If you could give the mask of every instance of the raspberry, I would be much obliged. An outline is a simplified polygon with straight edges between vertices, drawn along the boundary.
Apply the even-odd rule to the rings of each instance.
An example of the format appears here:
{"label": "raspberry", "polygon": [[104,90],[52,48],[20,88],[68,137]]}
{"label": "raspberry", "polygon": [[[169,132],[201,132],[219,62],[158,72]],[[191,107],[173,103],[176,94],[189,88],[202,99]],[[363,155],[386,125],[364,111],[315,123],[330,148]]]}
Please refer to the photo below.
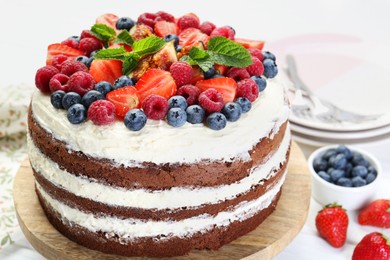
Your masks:
{"label": "raspberry", "polygon": [[68,57],[67,56],[62,54],[57,54],[59,55],[54,56],[51,61],[53,66],[57,68],[59,70],[61,70],[62,66],[63,63],[68,60]]}
{"label": "raspberry", "polygon": [[251,102],[255,101],[258,96],[259,92],[259,90],[255,81],[249,78],[250,79],[245,79],[238,82],[237,85],[237,97],[244,97],[246,98]]}
{"label": "raspberry", "polygon": [[115,108],[114,104],[107,100],[97,100],[91,104],[88,110],[88,117],[94,124],[99,125],[106,125],[112,123],[115,119]]}
{"label": "raspberry", "polygon": [[212,34],[211,33],[216,27],[213,23],[206,21],[201,24],[199,29],[204,33],[208,35]]}
{"label": "raspberry", "polygon": [[231,40],[234,40],[235,34],[234,30],[229,26],[224,26],[215,29],[211,32],[210,37],[218,36],[222,36],[227,38]]}
{"label": "raspberry", "polygon": [[67,61],[62,64],[61,73],[66,75],[69,76],[70,76],[76,72],[81,71],[88,72],[88,69],[84,63],[83,65],[83,63],[71,60],[70,60],[68,61]]}
{"label": "raspberry", "polygon": [[35,77],[35,84],[38,89],[43,92],[49,92],[50,90],[49,84],[50,80],[55,74],[59,73],[59,71],[56,67],[49,65],[48,65],[37,70]]}
{"label": "raspberry", "polygon": [[97,39],[92,33],[90,30],[84,30],[81,32],[80,39],[80,40],[86,38],[92,38]]}
{"label": "raspberry", "polygon": [[76,40],[69,38],[65,40],[60,43],[76,49],[79,49],[79,42],[76,41]]}
{"label": "raspberry", "polygon": [[163,119],[166,115],[168,111],[169,105],[167,100],[163,97],[155,94],[150,94],[142,103],[142,108],[145,113],[148,119],[159,120]]}
{"label": "raspberry", "polygon": [[192,68],[190,64],[186,62],[177,61],[179,62],[175,62],[171,65],[169,70],[176,83],[177,86],[179,87],[190,83],[192,78]]}
{"label": "raspberry", "polygon": [[154,28],[155,22],[155,18],[156,20],[157,16],[156,14],[148,13],[142,13],[138,18],[138,23],[142,23],[151,27],[152,28]]}
{"label": "raspberry", "polygon": [[236,81],[241,81],[239,80],[250,78],[250,76],[248,72],[245,68],[243,68],[231,67],[227,72],[226,76],[232,78]]}
{"label": "raspberry", "polygon": [[186,99],[188,106],[192,105],[197,103],[200,92],[201,92],[199,88],[193,85],[188,84],[181,87],[177,90],[177,95],[183,96]]}
{"label": "raspberry", "polygon": [[85,38],[80,40],[79,49],[84,52],[86,56],[90,56],[90,54],[94,51],[96,51],[102,49],[102,43],[98,40],[94,38]]}
{"label": "raspberry", "polygon": [[221,93],[219,93],[216,89],[212,88],[210,88],[202,92],[199,96],[199,103],[201,107],[205,109],[208,114],[215,112],[220,112],[224,105],[223,97]]}
{"label": "raspberry", "polygon": [[69,91],[75,92],[81,95],[82,96],[90,90],[94,89],[95,82],[91,75],[89,73],[82,71],[78,71],[70,76],[68,83],[68,87]]}
{"label": "raspberry", "polygon": [[174,24],[175,20],[174,16],[168,13],[161,11],[160,11],[156,13],[157,17],[161,18],[161,19],[169,22],[173,22]]}
{"label": "raspberry", "polygon": [[248,50],[252,57],[253,56],[257,58],[261,61],[265,60],[264,59],[264,56],[261,50],[256,48],[248,48]]}
{"label": "raspberry", "polygon": [[252,56],[252,58],[253,64],[249,65],[246,69],[251,76],[260,76],[262,75],[264,71],[264,67],[261,61],[256,57]]}
{"label": "raspberry", "polygon": [[200,23],[199,19],[196,15],[192,14],[188,14],[179,18],[177,24],[180,30],[182,31],[188,28],[198,28],[200,27]]}
{"label": "raspberry", "polygon": [[69,78],[68,76],[64,74],[58,73],[51,78],[49,82],[49,85],[51,92],[56,92],[54,91],[61,90],[66,92],[68,91],[68,87],[67,85]]}

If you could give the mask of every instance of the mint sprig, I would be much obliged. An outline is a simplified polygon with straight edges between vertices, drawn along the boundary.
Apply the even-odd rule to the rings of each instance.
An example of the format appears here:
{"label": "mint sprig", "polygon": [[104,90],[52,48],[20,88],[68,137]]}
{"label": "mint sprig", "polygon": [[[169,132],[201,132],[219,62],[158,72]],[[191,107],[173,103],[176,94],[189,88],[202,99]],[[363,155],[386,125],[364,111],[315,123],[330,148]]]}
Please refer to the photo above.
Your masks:
{"label": "mint sprig", "polygon": [[105,47],[108,47],[108,43],[116,38],[116,33],[114,29],[104,24],[96,24],[92,26],[90,32],[96,37],[102,41]]}
{"label": "mint sprig", "polygon": [[155,36],[150,36],[148,37],[140,40],[136,42],[134,42],[133,47],[133,52],[137,53],[138,55],[142,56],[155,53],[161,49],[164,45],[166,43],[162,38]]}
{"label": "mint sprig", "polygon": [[184,56],[179,60],[188,62],[191,65],[198,65],[203,71],[207,71],[212,68],[214,64],[214,60],[212,59],[207,51],[201,49],[196,47],[192,47],[188,53],[188,55]]}
{"label": "mint sprig", "polygon": [[126,44],[124,45],[132,46],[134,42],[135,42],[133,38],[129,33],[127,30],[122,30],[117,36],[114,42],[114,43],[119,44]]}
{"label": "mint sprig", "polygon": [[121,48],[106,49],[100,50],[94,55],[94,59],[111,60],[124,60],[128,52],[126,51],[124,47],[119,47]]}

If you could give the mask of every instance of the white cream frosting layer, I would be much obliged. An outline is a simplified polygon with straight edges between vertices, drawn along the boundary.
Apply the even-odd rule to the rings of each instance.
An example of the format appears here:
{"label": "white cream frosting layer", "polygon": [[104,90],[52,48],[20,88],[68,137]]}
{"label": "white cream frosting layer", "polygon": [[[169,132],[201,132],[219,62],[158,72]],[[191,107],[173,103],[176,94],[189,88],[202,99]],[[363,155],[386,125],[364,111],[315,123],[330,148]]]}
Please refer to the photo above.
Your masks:
{"label": "white cream frosting layer", "polygon": [[118,187],[112,187],[99,183],[92,179],[75,176],[60,168],[58,164],[46,157],[34,144],[30,136],[27,138],[30,160],[33,168],[53,184],[66,190],[78,196],[106,204],[125,207],[134,207],[144,209],[158,209],[188,207],[196,207],[205,204],[212,204],[234,198],[240,194],[247,192],[254,186],[258,184],[262,184],[264,179],[269,179],[274,175],[273,171],[279,169],[279,165],[286,161],[286,155],[289,148],[291,135],[288,126],[284,137],[279,147],[273,154],[269,156],[264,164],[254,167],[248,176],[232,184],[213,187],[194,188],[188,187],[174,187],[168,190],[154,191],[142,189],[134,189],[130,190]]}
{"label": "white cream frosting layer", "polygon": [[234,207],[231,211],[221,212],[214,216],[206,214],[178,221],[157,221],[134,219],[120,219],[115,217],[103,216],[95,216],[70,207],[54,199],[36,182],[37,189],[47,203],[52,208],[61,216],[64,223],[73,223],[85,228],[92,232],[102,231],[112,235],[116,234],[120,236],[119,240],[130,240],[142,237],[154,237],[160,235],[185,237],[200,231],[206,231],[218,227],[228,226],[234,221],[242,221],[251,217],[261,210],[268,207],[271,203],[273,199],[280,190],[286,176],[285,172],[283,176],[267,193],[257,199],[250,201],[244,201]]}
{"label": "white cream frosting layer", "polygon": [[70,151],[81,151],[87,155],[97,158],[107,158],[112,160],[118,165],[122,164],[126,166],[140,166],[142,162],[152,162],[157,164],[170,163],[194,163],[203,160],[213,160],[231,161],[235,159],[247,160],[251,157],[248,152],[260,139],[269,135],[270,131],[278,132],[279,127],[288,119],[289,108],[286,103],[284,85],[278,78],[267,80],[267,88],[252,105],[251,111],[242,115],[238,122],[229,122],[223,130],[217,131],[210,129],[202,124],[193,125],[188,123],[179,128],[170,127],[164,120],[148,120],[145,127],[141,131],[135,132],[128,130],[120,120],[106,126],[96,126],[89,120],[79,125],[71,125],[66,116],[66,111],[56,109],[51,105],[49,96],[45,95],[38,91],[34,93],[32,100],[32,109],[35,120],[48,132],[53,134],[55,138],[68,144]]}

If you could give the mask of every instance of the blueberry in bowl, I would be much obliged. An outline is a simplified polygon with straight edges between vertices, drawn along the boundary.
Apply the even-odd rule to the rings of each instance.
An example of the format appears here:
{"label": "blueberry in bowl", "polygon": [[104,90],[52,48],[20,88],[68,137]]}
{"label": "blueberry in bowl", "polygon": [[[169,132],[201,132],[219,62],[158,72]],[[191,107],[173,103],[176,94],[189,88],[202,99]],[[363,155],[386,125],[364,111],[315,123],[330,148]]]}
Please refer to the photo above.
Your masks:
{"label": "blueberry in bowl", "polygon": [[359,209],[372,199],[376,192],[382,170],[380,165],[376,158],[364,150],[348,147],[345,145],[330,145],[318,149],[311,154],[308,160],[309,167],[312,177],[312,186],[313,184],[312,194],[313,198],[322,205],[326,205],[330,203],[337,202],[344,206],[346,209],[353,210]]}

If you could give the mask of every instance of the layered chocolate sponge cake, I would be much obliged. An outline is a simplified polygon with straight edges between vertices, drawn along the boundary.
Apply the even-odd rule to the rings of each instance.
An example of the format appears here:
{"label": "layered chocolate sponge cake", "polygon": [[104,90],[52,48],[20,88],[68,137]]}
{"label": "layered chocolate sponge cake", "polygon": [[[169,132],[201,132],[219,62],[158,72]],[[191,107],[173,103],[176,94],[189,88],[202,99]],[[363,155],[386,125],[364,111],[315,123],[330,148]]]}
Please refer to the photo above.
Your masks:
{"label": "layered chocolate sponge cake", "polygon": [[217,249],[254,229],[272,213],[277,204],[287,172],[291,138],[288,122],[289,106],[283,83],[279,78],[274,54],[263,50],[263,42],[235,37],[235,30],[229,26],[219,27],[210,22],[201,22],[193,12],[177,18],[165,12],[141,14],[136,21],[130,18],[107,14],[100,16],[90,29],[82,31],[81,36],[72,36],[59,43],[49,45],[46,65],[37,71],[35,81],[38,90],[33,94],[28,117],[28,138],[29,157],[35,178],[35,188],[42,208],[51,224],[68,238],[86,247],[107,253],[129,256],[177,256],[196,250]]}

